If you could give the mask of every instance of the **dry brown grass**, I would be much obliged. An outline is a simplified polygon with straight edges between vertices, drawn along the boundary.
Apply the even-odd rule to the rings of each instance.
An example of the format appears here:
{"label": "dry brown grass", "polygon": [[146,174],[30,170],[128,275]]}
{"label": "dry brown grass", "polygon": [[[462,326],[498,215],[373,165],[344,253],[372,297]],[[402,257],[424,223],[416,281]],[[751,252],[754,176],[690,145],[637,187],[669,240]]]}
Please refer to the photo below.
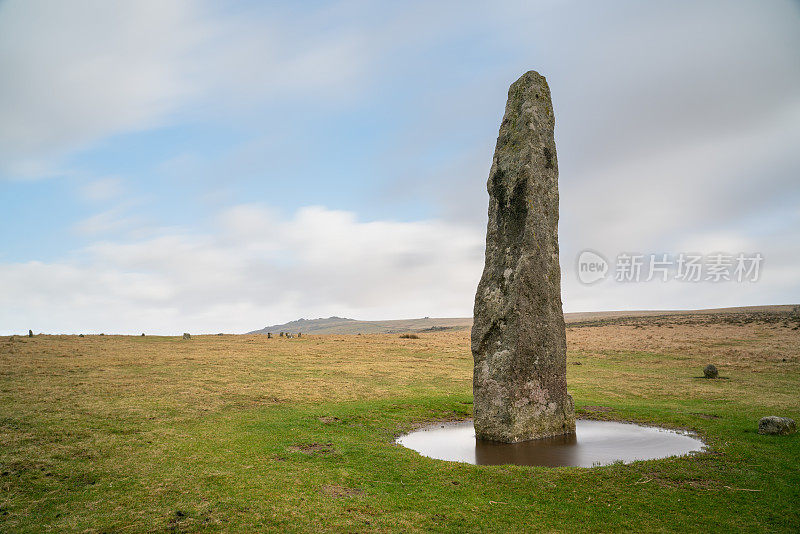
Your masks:
{"label": "dry brown grass", "polygon": [[[797,405],[798,397],[794,387],[800,368],[800,330],[774,323],[727,324],[723,322],[707,324],[671,324],[667,322],[636,326],[612,325],[568,327],[569,359],[586,365],[569,367],[570,387],[588,386],[611,397],[631,395],[645,397],[669,396],[681,391],[693,396],[703,395],[720,400],[741,400],[741,392],[748,390],[752,393],[760,391],[769,396],[771,403],[788,408]],[[713,362],[720,370],[721,380],[695,379],[702,376],[702,367]]]}
{"label": "dry brown grass", "polygon": [[191,340],[169,337],[113,336],[40,336],[0,340],[0,378],[3,388],[1,394],[26,411],[44,413],[66,409],[118,416],[122,414],[152,418],[192,416],[229,407],[248,407],[279,403],[309,403],[377,398],[410,392],[438,391],[443,383],[468,388],[471,379],[469,350],[464,345],[465,333],[424,334],[415,340],[400,339],[393,335],[337,336],[305,336],[299,339],[267,338],[262,335],[240,336],[193,336]]}
{"label": "dry brown grass", "polygon": [[[172,337],[106,336],[45,336],[4,338],[0,340],[0,395],[24,412],[55,415],[65,411],[154,419],[193,417],[229,407],[250,407],[282,403],[312,403],[370,399],[425,393],[470,393],[472,364],[468,331],[426,333],[413,340],[390,335],[359,335],[305,336],[299,339],[267,338],[261,335],[237,336],[194,336],[190,341]],[[727,389],[772,385],[771,391],[782,404],[796,403],[797,397],[784,390],[782,377],[800,371],[800,331],[779,325],[755,323],[739,325],[721,324],[703,325],[628,326],[622,325],[570,326],[567,330],[570,363],[568,370],[571,389],[590,388],[610,396],[674,394],[675,388],[730,394]],[[687,382],[707,363],[715,363],[723,377],[736,378],[728,384]],[[676,358],[683,363],[676,368]]]}
{"label": "dry brown grass", "polygon": [[696,325],[666,324],[662,326],[649,325],[644,327],[617,325],[605,325],[590,327],[568,327],[568,349],[574,353],[611,351],[620,352],[649,352],[711,357],[725,365],[741,364],[746,366],[756,362],[767,362],[782,363],[782,359],[797,359],[800,346],[800,331],[777,324],[756,323],[743,325],[718,323]]}

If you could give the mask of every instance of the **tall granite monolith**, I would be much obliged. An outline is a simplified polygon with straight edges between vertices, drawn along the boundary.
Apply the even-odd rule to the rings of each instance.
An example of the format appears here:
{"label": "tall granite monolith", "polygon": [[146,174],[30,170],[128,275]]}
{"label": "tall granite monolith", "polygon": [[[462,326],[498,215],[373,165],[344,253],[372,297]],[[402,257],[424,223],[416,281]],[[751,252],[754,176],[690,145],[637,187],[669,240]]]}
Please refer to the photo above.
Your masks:
{"label": "tall granite monolith", "polygon": [[477,438],[513,443],[575,432],[574,406],[566,385],[566,340],[560,290],[560,272],[557,228],[559,211],[558,174],[554,136],[554,117],[549,87],[544,77],[530,70],[511,85],[487,184],[490,197],[484,271],[476,294],[471,342],[474,361],[474,424]]}

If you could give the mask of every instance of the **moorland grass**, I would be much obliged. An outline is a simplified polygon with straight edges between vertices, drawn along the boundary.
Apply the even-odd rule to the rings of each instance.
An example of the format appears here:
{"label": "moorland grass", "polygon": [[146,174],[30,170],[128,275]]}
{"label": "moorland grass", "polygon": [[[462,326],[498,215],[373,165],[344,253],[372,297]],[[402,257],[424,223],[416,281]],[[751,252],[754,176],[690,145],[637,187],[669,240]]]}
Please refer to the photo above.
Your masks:
{"label": "moorland grass", "polygon": [[[800,418],[800,332],[779,325],[751,323],[740,325],[585,326],[569,328],[568,381],[579,412],[586,417],[635,421],[697,431],[710,446],[705,454],[588,469],[469,465],[428,459],[392,443],[396,436],[426,422],[471,416],[471,358],[467,331],[421,334],[419,339],[402,339],[394,335],[326,336],[267,340],[265,336],[195,336],[191,339],[145,336],[47,336],[0,338],[0,530],[8,532],[299,531],[800,531],[800,477],[797,466],[799,436],[763,436],[756,434],[758,417],[773,414]],[[700,379],[705,363],[716,363],[724,380]]]}

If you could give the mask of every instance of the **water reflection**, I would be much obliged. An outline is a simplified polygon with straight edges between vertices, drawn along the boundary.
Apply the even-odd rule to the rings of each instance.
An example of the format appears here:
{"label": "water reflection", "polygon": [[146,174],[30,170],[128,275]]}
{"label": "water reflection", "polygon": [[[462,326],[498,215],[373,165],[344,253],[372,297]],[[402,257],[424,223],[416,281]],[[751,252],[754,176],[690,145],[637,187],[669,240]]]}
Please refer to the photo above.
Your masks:
{"label": "water reflection", "polygon": [[511,444],[476,439],[471,421],[436,425],[424,428],[399,438],[398,443],[431,458],[482,465],[499,465],[508,464],[551,467],[562,466],[591,467],[620,461],[627,463],[638,460],[654,459],[682,455],[703,450],[703,442],[687,434],[669,430],[626,423],[584,420],[578,420],[575,434]]}
{"label": "water reflection", "polygon": [[475,439],[475,465],[501,465],[506,464],[552,466],[578,465],[577,444],[577,433],[537,440],[511,444]]}

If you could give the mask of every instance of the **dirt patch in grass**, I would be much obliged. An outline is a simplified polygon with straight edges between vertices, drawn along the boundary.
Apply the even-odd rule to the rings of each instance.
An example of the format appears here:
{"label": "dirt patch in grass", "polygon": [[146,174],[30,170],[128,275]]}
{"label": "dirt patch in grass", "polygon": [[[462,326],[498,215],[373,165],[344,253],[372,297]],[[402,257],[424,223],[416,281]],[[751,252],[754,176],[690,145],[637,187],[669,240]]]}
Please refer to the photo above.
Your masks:
{"label": "dirt patch in grass", "polygon": [[308,443],[288,447],[289,452],[296,452],[311,455],[324,455],[334,453],[335,449],[332,443]]}
{"label": "dirt patch in grass", "polygon": [[319,421],[324,424],[338,424],[343,422],[340,418],[333,416],[323,416],[318,418]]}

